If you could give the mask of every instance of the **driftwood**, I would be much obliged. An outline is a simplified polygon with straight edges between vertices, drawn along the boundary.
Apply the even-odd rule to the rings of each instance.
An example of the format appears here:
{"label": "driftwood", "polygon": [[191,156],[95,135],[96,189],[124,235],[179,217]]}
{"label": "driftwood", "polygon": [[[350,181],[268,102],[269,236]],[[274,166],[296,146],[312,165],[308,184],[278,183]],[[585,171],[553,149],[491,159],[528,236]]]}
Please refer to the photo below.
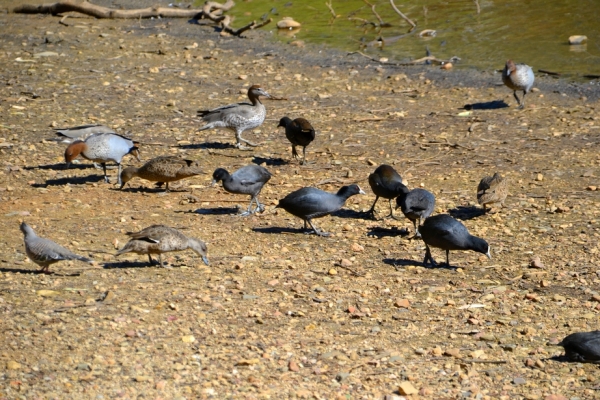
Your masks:
{"label": "driftwood", "polygon": [[384,65],[399,66],[407,66],[427,64],[438,64],[442,65],[450,62],[455,63],[461,60],[459,57],[454,56],[448,60],[443,60],[439,59],[434,56],[428,56],[424,57],[408,62],[401,63],[397,62],[393,62],[381,61],[375,58],[363,53],[359,51],[355,51],[353,52],[349,52],[348,55],[358,54],[380,64]]}
{"label": "driftwood", "polygon": [[[76,2],[67,0],[41,5],[24,4],[13,9],[13,13],[36,14],[49,14],[56,15],[71,12],[76,12],[101,19],[133,19],[158,17],[165,18],[189,18],[197,20],[204,19],[208,19],[221,25],[223,31],[235,36],[240,36],[245,30],[259,28],[273,21],[269,19],[258,24],[255,21],[239,29],[233,29],[230,25],[232,18],[224,13],[232,8],[235,4],[233,0],[228,0],[223,4],[212,1],[207,1],[201,9],[183,9],[167,7],[160,7],[156,6],[143,9],[133,9],[127,10],[113,9],[96,5],[84,0],[83,2]],[[64,24],[64,18],[60,22]]]}

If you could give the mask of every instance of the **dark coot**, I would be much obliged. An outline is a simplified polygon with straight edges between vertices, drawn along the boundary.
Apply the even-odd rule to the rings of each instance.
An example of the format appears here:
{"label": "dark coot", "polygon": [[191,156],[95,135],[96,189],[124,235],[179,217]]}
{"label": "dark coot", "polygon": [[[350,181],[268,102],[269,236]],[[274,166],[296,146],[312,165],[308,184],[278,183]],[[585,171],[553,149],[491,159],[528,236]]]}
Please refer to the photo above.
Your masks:
{"label": "dark coot", "polygon": [[295,146],[303,146],[303,156],[300,163],[302,166],[305,162],[306,156],[305,154],[306,148],[315,138],[315,131],[309,121],[303,118],[297,118],[293,120],[286,116],[280,119],[278,127],[284,127],[286,136],[292,145],[292,157],[298,160],[299,156]]}
{"label": "dark coot", "polygon": [[[247,211],[241,214],[243,216],[252,214],[257,211],[262,212],[265,208],[258,202],[258,195],[264,186],[272,176],[267,169],[261,166],[254,164],[243,167],[231,174],[226,170],[222,168],[216,169],[213,174],[213,185],[222,180],[224,189],[229,193],[250,195],[251,199]],[[256,208],[252,210],[252,203],[256,201]]]}
{"label": "dark coot", "polygon": [[389,216],[394,217],[393,213],[392,200],[403,193],[403,188],[405,188],[402,182],[402,178],[392,166],[383,164],[376,168],[374,172],[370,174],[368,178],[369,184],[373,192],[377,196],[371,208],[368,212],[374,218],[375,210],[375,206],[379,198],[381,197],[389,200],[390,212]]}
{"label": "dark coot", "polygon": [[461,222],[446,214],[442,214],[427,218],[423,224],[419,229],[421,236],[426,245],[426,254],[423,262],[426,267],[428,259],[435,268],[436,264],[431,254],[430,246],[446,250],[446,260],[447,266],[450,266],[449,259],[449,254],[450,250],[472,250],[487,255],[491,260],[490,247],[486,241],[469,233],[467,229]]}
{"label": "dark coot", "polygon": [[323,236],[328,236],[331,234],[318,230],[311,221],[314,218],[322,217],[332,213],[342,208],[348,198],[357,194],[364,194],[360,187],[354,184],[349,186],[344,186],[335,194],[330,193],[313,187],[306,187],[293,192],[289,194],[284,198],[279,201],[278,208],[282,208],[291,214],[303,219],[305,230],[307,227],[308,222],[316,235]]}
{"label": "dark coot", "polygon": [[565,355],[569,360],[577,362],[589,362],[600,363],[600,331],[597,331],[573,333],[565,337],[559,345],[565,348]]}
{"label": "dark coot", "polygon": [[418,226],[422,225],[424,219],[428,218],[434,210],[435,204],[435,198],[433,194],[425,189],[417,188],[410,190],[405,186],[403,184],[402,192],[396,199],[397,208],[401,208],[402,211],[406,218],[412,221],[415,229],[415,236],[420,237]]}

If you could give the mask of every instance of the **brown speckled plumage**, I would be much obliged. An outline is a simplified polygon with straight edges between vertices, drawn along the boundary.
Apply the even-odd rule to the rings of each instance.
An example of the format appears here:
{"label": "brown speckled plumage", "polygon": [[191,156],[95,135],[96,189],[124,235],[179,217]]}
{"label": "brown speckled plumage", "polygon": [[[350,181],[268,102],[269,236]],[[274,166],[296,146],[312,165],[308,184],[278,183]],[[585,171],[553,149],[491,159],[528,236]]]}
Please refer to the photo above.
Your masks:
{"label": "brown speckled plumage", "polygon": [[152,225],[138,232],[128,232],[127,234],[131,239],[122,249],[117,252],[117,256],[125,253],[132,252],[138,254],[147,254],[152,265],[153,261],[151,255],[158,254],[160,265],[164,267],[161,254],[165,253],[179,251],[190,249],[197,253],[203,260],[206,265],[209,265],[207,254],[207,244],[200,240],[186,236],[176,229],[168,227],[164,225]]}
{"label": "brown speckled plumage", "polygon": [[166,191],[169,191],[169,182],[176,181],[204,173],[199,167],[198,163],[191,160],[187,160],[172,156],[161,156],[150,160],[140,167],[128,167],[123,170],[121,174],[121,189],[128,182],[135,177],[154,182],[162,182],[166,183]]}
{"label": "brown speckled plumage", "polygon": [[508,193],[508,183],[507,179],[502,177],[499,173],[496,173],[492,176],[483,177],[480,182],[477,188],[477,195],[478,203],[484,207],[484,210],[487,210],[487,205],[499,203],[503,206]]}

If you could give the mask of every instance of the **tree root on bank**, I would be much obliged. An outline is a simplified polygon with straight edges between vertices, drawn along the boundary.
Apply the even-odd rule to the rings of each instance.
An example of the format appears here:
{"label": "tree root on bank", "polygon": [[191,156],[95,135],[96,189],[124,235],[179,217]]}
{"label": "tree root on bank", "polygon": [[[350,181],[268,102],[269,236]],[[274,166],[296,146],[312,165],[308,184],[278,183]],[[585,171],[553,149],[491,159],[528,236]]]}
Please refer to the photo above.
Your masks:
{"label": "tree root on bank", "polygon": [[25,4],[12,9],[14,13],[35,14],[49,14],[56,15],[71,12],[76,12],[101,19],[130,19],[159,17],[164,18],[189,18],[197,20],[204,19],[208,19],[221,25],[223,31],[238,37],[246,30],[259,28],[271,22],[270,18],[258,24],[254,21],[239,29],[235,29],[230,26],[233,18],[223,13],[232,8],[235,4],[233,0],[228,0],[223,4],[213,1],[207,1],[201,9],[182,9],[167,7],[160,7],[156,6],[143,9],[121,10],[99,6],[86,1],[80,3],[68,0],[39,5]]}

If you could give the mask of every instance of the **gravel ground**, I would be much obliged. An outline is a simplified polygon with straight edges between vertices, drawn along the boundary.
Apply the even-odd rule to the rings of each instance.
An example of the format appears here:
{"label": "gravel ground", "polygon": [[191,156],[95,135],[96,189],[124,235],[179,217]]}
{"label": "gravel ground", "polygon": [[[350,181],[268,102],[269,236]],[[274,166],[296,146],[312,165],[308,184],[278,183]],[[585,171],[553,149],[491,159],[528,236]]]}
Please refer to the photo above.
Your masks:
{"label": "gravel ground", "polygon": [[[539,77],[524,110],[517,110],[511,91],[502,85],[499,73],[441,71],[436,66],[401,68],[377,65],[363,58],[296,43],[281,45],[270,42],[268,33],[250,32],[247,39],[223,37],[212,27],[189,24],[181,20],[119,21],[70,16],[62,26],[56,16],[1,14],[0,89],[0,206],[3,254],[0,265],[0,328],[3,339],[0,354],[0,399],[208,398],[423,399],[586,399],[598,397],[598,366],[563,362],[558,342],[569,333],[597,329],[600,309],[600,215],[600,117],[595,86]],[[167,194],[136,178],[121,192],[85,160],[65,171],[63,154],[66,144],[53,141],[52,127],[72,126],[99,122],[140,140],[143,160],[170,153],[198,161],[207,174],[182,181]],[[412,224],[406,219],[365,219],[374,198],[366,178],[381,162],[393,165],[411,187],[424,187],[436,195],[436,213],[449,212],[492,246],[492,260],[474,252],[451,252],[452,268],[423,268],[424,244],[412,237]],[[236,150],[230,131],[199,131],[195,111],[243,100],[248,85],[259,84],[283,101],[265,101],[268,112],[266,123],[245,138],[263,143],[251,151]],[[113,254],[128,240],[124,233],[162,222],[208,242],[210,267],[190,251],[165,255],[169,268],[149,266],[145,256]],[[333,191],[348,183],[358,183],[368,194],[351,197],[342,211],[314,222],[333,235],[330,239],[301,233],[302,221],[275,207],[280,197],[305,185]],[[250,200],[210,186],[212,170],[221,166],[231,170],[253,162],[267,167],[274,175],[259,197],[267,205],[265,213],[244,218],[233,215]],[[78,262],[61,262],[44,275],[26,256],[18,223],[25,220],[40,234],[98,262],[93,266]],[[307,166],[290,160],[291,149],[277,123],[283,115],[308,118],[317,130],[317,139],[307,148]],[[505,208],[485,216],[475,202],[477,182],[498,170],[511,181]],[[388,212],[385,200],[376,207],[381,218]],[[442,262],[444,252],[433,249],[433,257]],[[123,165],[139,165],[127,156]]]}

